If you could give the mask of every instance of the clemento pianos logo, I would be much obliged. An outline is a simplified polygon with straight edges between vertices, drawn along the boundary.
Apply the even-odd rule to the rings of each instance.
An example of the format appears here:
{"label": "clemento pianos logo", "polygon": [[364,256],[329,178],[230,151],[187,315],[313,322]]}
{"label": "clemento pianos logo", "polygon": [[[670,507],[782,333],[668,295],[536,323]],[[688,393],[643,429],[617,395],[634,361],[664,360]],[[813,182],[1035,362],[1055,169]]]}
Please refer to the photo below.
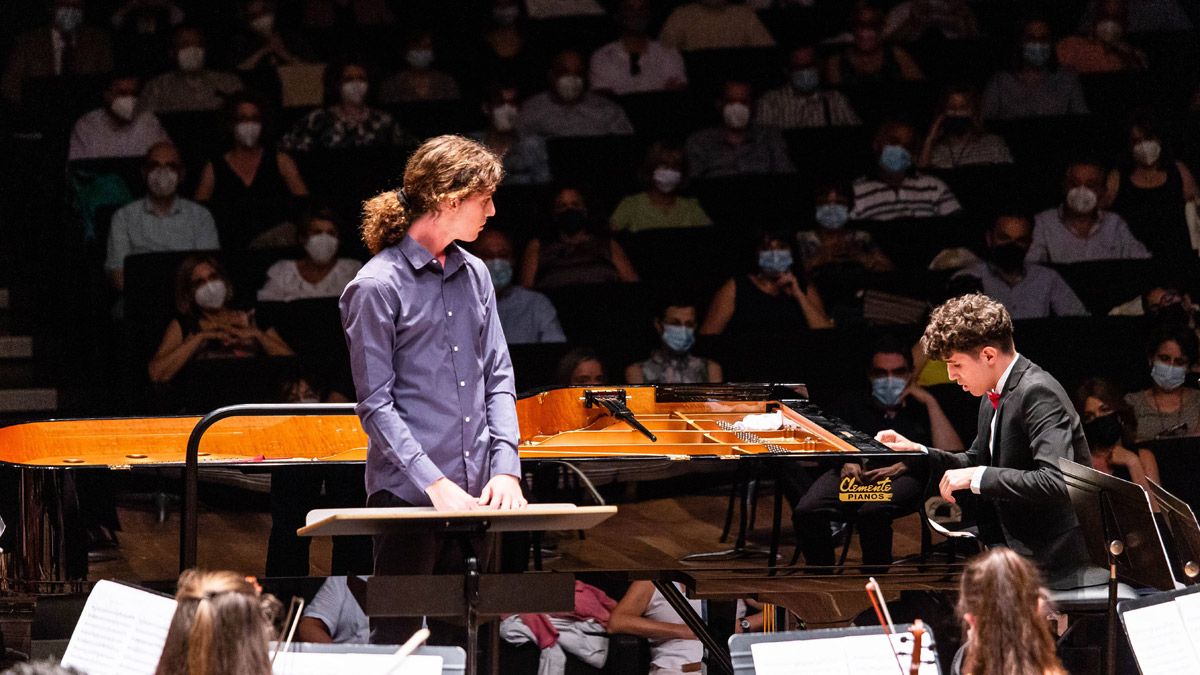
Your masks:
{"label": "clemento pianos logo", "polygon": [[839,500],[843,502],[882,502],[891,501],[893,494],[892,479],[888,477],[874,483],[863,483],[854,477],[846,477],[841,480],[839,487]]}

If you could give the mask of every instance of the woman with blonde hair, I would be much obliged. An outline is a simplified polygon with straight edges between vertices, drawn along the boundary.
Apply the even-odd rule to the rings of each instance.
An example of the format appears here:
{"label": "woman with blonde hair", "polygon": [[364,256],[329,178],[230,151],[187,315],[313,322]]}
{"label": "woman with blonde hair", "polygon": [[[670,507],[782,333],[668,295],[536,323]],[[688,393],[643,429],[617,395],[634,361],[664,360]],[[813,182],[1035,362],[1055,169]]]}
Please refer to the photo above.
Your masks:
{"label": "woman with blonde hair", "polygon": [[953,672],[965,675],[1067,675],[1055,652],[1056,643],[1047,618],[1049,608],[1038,570],[1033,563],[1008,548],[998,546],[969,561],[961,578],[958,608],[966,633],[963,647],[956,657]]}
{"label": "woman with blonde hair", "polygon": [[[440,511],[522,508],[521,469],[516,449],[518,435],[513,371],[496,306],[496,294],[487,265],[459,245],[476,239],[495,210],[491,197],[503,176],[502,161],[483,145],[460,136],[446,135],[424,141],[407,162],[401,188],[380,194],[365,203],[361,235],[373,255],[341,295],[340,306],[362,425],[368,436],[366,483],[369,507],[431,506]],[[463,561],[448,554],[456,548],[449,537],[385,534],[374,537],[375,575],[407,575],[449,572]],[[394,619],[373,622],[373,641],[399,645],[421,626],[419,619]],[[480,537],[476,549],[480,559],[487,559],[486,542]],[[445,638],[434,625],[435,641]]]}
{"label": "woman with blonde hair", "polygon": [[280,607],[279,601],[272,595],[263,595],[260,588],[252,579],[230,571],[205,571],[192,569],[183,572],[179,578],[176,598],[178,605],[171,623],[155,675],[270,675],[272,670],[267,645],[274,636],[273,623]]}

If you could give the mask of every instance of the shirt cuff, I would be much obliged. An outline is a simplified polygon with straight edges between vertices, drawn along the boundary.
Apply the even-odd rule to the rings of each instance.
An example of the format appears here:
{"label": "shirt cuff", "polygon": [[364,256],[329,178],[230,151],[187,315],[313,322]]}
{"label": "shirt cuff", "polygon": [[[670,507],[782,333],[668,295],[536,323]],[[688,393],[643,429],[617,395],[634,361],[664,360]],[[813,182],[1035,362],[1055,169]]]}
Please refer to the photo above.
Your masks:
{"label": "shirt cuff", "polygon": [[970,485],[971,492],[975,494],[981,494],[981,485],[984,474],[986,470],[986,467],[980,466],[975,469]]}
{"label": "shirt cuff", "polygon": [[422,493],[435,482],[446,476],[426,454],[422,453],[412,459],[405,468],[405,472],[410,480]]}

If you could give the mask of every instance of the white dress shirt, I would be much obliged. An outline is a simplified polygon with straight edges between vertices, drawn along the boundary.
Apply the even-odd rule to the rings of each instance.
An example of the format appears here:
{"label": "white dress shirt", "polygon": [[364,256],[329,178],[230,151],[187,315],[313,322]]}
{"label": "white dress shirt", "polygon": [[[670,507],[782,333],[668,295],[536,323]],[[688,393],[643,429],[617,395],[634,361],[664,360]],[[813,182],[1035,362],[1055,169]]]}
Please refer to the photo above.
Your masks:
{"label": "white dress shirt", "polygon": [[[994,391],[1003,393],[1007,381],[1020,355],[1014,351],[1013,358],[999,380]],[[982,477],[987,467],[978,465],[972,478],[970,488],[973,493],[980,494]],[[994,454],[994,440],[998,415],[994,413],[990,424],[989,445],[989,455]],[[996,411],[998,413],[998,407]]]}

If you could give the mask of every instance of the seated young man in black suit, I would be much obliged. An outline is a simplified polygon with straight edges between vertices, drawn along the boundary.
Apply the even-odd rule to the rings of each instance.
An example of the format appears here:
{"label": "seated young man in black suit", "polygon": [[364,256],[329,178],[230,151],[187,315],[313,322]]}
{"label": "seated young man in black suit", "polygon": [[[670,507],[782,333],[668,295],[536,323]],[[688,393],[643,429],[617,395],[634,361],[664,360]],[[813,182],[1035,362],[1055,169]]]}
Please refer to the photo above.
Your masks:
{"label": "seated young man in black suit", "polygon": [[1053,377],[1014,350],[1012,320],[1003,305],[980,294],[972,294],[949,300],[934,311],[920,343],[928,356],[946,361],[950,378],[974,395],[981,398],[975,439],[967,453],[951,453],[917,444],[892,429],[880,432],[875,439],[898,451],[928,450],[932,476],[941,475],[939,486],[942,497],[954,502],[956,493],[967,491],[981,496],[979,514],[980,537],[986,545],[1003,544],[1039,563],[1050,588],[1062,589],[1078,586],[1089,560],[1083,534],[1068,497],[1065,483],[1056,463],[1060,456],[1090,467],[1090,457],[1081,422],[1063,388]]}

